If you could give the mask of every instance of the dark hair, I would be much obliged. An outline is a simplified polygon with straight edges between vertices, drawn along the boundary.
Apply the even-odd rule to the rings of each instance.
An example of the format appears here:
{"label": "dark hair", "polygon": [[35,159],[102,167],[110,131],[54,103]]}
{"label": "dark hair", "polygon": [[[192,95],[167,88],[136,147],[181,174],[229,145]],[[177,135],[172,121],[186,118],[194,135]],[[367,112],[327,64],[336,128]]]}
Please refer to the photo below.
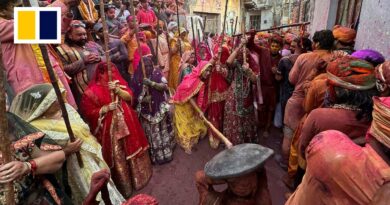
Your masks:
{"label": "dark hair", "polygon": [[361,110],[356,114],[356,119],[359,120],[366,119],[364,120],[370,121],[372,120],[373,102],[372,98],[375,96],[379,96],[379,93],[376,88],[375,88],[368,90],[352,90],[340,87],[335,86],[334,88],[335,92],[335,104],[343,104],[353,106],[355,106]]}
{"label": "dark hair", "polygon": [[6,10],[9,5],[16,2],[16,0],[0,0],[0,11],[5,10]]}
{"label": "dark hair", "polygon": [[319,43],[321,49],[331,50],[333,46],[335,39],[331,30],[322,30],[315,32],[315,33],[313,37],[313,42],[318,43]]}
{"label": "dark hair", "polygon": [[301,48],[303,53],[306,53],[308,51],[312,51],[312,42],[309,38],[305,37],[298,37],[293,40],[293,42],[296,42],[298,47],[300,47]]}

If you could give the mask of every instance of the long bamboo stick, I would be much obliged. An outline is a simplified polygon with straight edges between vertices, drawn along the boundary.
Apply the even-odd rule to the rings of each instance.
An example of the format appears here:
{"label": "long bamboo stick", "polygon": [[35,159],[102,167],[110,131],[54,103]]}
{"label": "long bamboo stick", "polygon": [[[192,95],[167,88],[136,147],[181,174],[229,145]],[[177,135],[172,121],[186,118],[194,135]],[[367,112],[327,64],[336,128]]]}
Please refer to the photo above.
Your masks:
{"label": "long bamboo stick", "polygon": [[[5,71],[5,67],[3,63],[1,40],[0,41],[0,113],[2,113],[3,117],[0,117],[0,149],[2,156],[2,161],[3,165],[12,161],[12,157],[13,155],[11,151],[11,142],[8,136],[8,123],[6,115],[5,116],[6,110],[6,99],[5,84],[6,80]],[[5,194],[6,204],[14,205],[15,203],[13,182],[8,182],[10,183],[5,184]]]}
{"label": "long bamboo stick", "polygon": [[198,113],[199,114],[206,125],[208,127],[213,131],[216,135],[226,146],[229,149],[233,147],[233,145],[218,129],[210,122],[207,119],[204,115],[204,114],[193,99],[188,100],[193,107]]}
{"label": "long bamboo stick", "polygon": [[178,31],[179,35],[178,39],[179,43],[179,47],[180,57],[182,57],[182,50],[181,46],[182,48],[181,41],[181,37],[180,24],[179,13],[179,9],[178,0],[176,0],[176,7],[177,15],[176,13],[177,17]]}
{"label": "long bamboo stick", "polygon": [[[284,28],[295,27],[299,26],[306,25],[310,24],[310,22],[301,22],[303,23],[298,23],[286,25],[270,28],[268,29],[256,30],[253,32],[264,32],[269,31],[276,30]],[[241,34],[243,33],[234,35],[235,37],[243,35]],[[250,34],[250,32],[246,32],[246,34]]]}
{"label": "long bamboo stick", "polygon": [[226,26],[227,10],[228,4],[228,0],[226,0],[225,3],[224,19],[223,20],[222,32],[221,34],[222,38],[219,46],[218,54],[217,58],[218,56],[218,63],[220,63],[220,61],[222,53],[222,48],[224,41],[225,31],[226,27],[224,26]]}

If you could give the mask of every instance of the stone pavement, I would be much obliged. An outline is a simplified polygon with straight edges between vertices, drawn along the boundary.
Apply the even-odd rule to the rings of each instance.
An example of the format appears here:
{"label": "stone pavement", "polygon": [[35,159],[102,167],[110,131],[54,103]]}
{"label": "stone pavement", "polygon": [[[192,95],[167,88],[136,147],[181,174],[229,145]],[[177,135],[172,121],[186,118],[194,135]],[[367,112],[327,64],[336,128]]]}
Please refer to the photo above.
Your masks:
{"label": "stone pavement", "polygon": [[[143,193],[154,196],[159,201],[160,205],[198,205],[198,195],[194,180],[194,175],[197,170],[202,170],[206,162],[223,149],[213,150],[208,144],[208,139],[204,138],[195,147],[191,155],[186,154],[178,145],[176,148],[173,161],[167,164],[161,165],[155,165],[153,169],[153,175],[147,187],[134,194]],[[272,157],[266,164],[268,184],[271,194],[273,205],[283,205],[285,201],[284,195],[287,190],[282,181],[280,180],[284,173]],[[269,138],[263,140],[262,144],[274,149],[275,153],[279,153],[282,135],[280,131],[273,129]],[[215,188],[218,190],[222,190],[226,187],[221,186]]]}

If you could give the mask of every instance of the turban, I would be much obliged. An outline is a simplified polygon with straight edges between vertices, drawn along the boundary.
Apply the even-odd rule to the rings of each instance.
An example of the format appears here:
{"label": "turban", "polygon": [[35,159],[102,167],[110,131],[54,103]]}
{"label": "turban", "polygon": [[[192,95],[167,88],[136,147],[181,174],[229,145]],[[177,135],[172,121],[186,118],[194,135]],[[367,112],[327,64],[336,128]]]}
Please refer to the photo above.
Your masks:
{"label": "turban", "polygon": [[375,70],[375,74],[377,79],[383,83],[390,85],[390,61],[387,61],[377,66]]}
{"label": "turban", "polygon": [[358,59],[348,56],[343,57],[339,58],[332,62],[328,63],[327,68],[328,82],[329,80],[330,85],[336,86],[352,90],[368,90],[374,88],[376,84],[376,81],[374,73],[375,69],[371,64],[366,61]]}
{"label": "turban", "polygon": [[138,194],[130,199],[126,202],[123,203],[123,205],[158,205],[158,201],[154,198],[148,195],[144,194]]}
{"label": "turban", "polygon": [[364,50],[359,50],[355,52],[350,56],[352,56],[359,59],[367,61],[371,63],[375,66],[376,66],[384,62],[385,60],[383,55],[377,51],[369,49],[362,49]]}
{"label": "turban", "polygon": [[369,132],[374,138],[387,147],[390,148],[390,98],[388,97],[384,97],[380,98],[378,97],[374,97],[374,101],[373,120]]}
{"label": "turban", "polygon": [[341,42],[346,43],[353,43],[356,37],[356,31],[353,29],[347,27],[343,27],[339,25],[335,25],[333,29],[333,35],[335,39]]}

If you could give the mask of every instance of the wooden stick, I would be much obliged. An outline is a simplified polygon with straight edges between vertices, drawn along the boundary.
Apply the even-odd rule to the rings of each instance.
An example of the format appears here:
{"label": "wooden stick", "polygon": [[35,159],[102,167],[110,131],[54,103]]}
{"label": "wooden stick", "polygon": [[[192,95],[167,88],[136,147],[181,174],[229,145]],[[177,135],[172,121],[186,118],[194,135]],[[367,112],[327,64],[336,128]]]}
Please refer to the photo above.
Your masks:
{"label": "wooden stick", "polygon": [[[130,5],[133,16],[133,23],[135,27],[135,34],[134,34],[136,38],[138,49],[137,49],[140,56],[141,65],[142,67],[143,77],[144,79],[148,78],[146,74],[146,71],[143,58],[143,55],[139,38],[138,34],[139,30],[138,24],[136,22],[136,18],[134,6],[133,4],[133,0],[130,0]],[[136,69],[135,67],[134,69]]]}
{"label": "wooden stick", "polygon": [[[191,17],[191,22],[192,32],[194,44],[194,49],[195,57],[197,60],[197,48],[196,37],[194,29],[194,23],[192,15]],[[200,39],[200,36],[199,37]]]}
{"label": "wooden stick", "polygon": [[217,58],[218,56],[218,63],[220,63],[220,61],[222,53],[222,48],[224,41],[225,30],[227,13],[228,1],[229,0],[226,0],[225,3],[225,9],[223,22],[222,31],[222,35],[221,33],[222,38],[219,46],[218,54]]}
{"label": "wooden stick", "polygon": [[[65,102],[59,87],[58,80],[54,72],[54,70],[50,61],[47,48],[46,45],[40,44],[39,45],[45,65],[48,72],[51,83],[53,87],[62,112],[62,116],[64,120],[69,137],[70,141],[73,142],[76,140],[74,133],[72,129],[67,110],[66,109]],[[80,168],[83,168],[84,166],[81,156],[79,152],[76,153],[77,158]]]}
{"label": "wooden stick", "polygon": [[176,7],[177,15],[176,13],[177,17],[178,31],[179,34],[178,39],[179,43],[179,47],[180,57],[182,57],[182,51],[181,46],[182,48],[181,41],[181,37],[180,24],[179,15],[179,11],[178,0],[176,0]]}
{"label": "wooden stick", "polygon": [[[299,26],[306,25],[310,24],[310,22],[305,22],[301,23],[298,23],[286,25],[270,28],[268,29],[256,30],[253,32],[264,32],[269,31],[276,30],[284,28],[295,27]],[[234,35],[235,37],[237,36],[241,36],[242,34],[243,33]],[[250,34],[250,32],[246,32],[246,34]]]}
{"label": "wooden stick", "polygon": [[[100,0],[99,4],[100,10],[101,19],[103,27],[103,28],[104,48],[106,61],[107,65],[109,81],[110,83],[112,80],[112,71],[110,59],[110,53],[108,45],[109,39],[108,28],[105,16],[104,7],[104,0]],[[113,102],[115,101],[114,92],[112,89],[110,93],[111,99],[112,103]]]}
{"label": "wooden stick", "polygon": [[[3,60],[2,52],[1,39],[0,41],[0,113],[2,113],[3,117],[0,117],[0,149],[2,156],[2,165],[4,165],[12,161],[13,155],[11,151],[11,142],[9,137],[7,136],[9,135],[8,128],[8,121],[6,115],[5,116],[6,110],[6,98],[5,85],[6,79],[5,72],[5,68],[2,58]],[[6,198],[5,204],[7,204],[14,205],[15,203],[13,182],[8,182],[10,183],[5,184],[5,200]]]}
{"label": "wooden stick", "polygon": [[188,100],[193,107],[198,113],[206,125],[208,127],[214,132],[221,141],[225,144],[228,149],[229,149],[234,145],[216,128],[215,128],[213,124],[207,120],[207,119],[204,115],[204,114],[193,99]]}
{"label": "wooden stick", "polygon": [[232,35],[236,35],[235,34],[237,30],[238,18],[238,16],[236,16],[235,21],[235,23],[234,30]]}
{"label": "wooden stick", "polygon": [[158,53],[159,47],[159,38],[160,22],[159,16],[160,14],[160,6],[158,9],[158,15],[156,15],[157,19],[157,31],[156,46],[155,51],[156,57],[155,55],[156,59],[156,65],[159,65],[159,60],[158,55],[159,57]]}
{"label": "wooden stick", "polygon": [[[49,75],[49,77],[57,97],[60,107],[66,128],[71,142],[74,142],[76,139],[72,129],[71,126],[67,110],[66,109],[64,100],[58,84],[58,80],[54,72],[48,53],[47,46],[42,44],[39,44],[39,48],[40,48],[44,63]],[[76,153],[76,155],[80,168],[83,168],[84,166],[81,156],[79,152]],[[37,1],[32,1],[26,0],[24,1],[23,2],[23,6],[26,7],[30,7]]]}

